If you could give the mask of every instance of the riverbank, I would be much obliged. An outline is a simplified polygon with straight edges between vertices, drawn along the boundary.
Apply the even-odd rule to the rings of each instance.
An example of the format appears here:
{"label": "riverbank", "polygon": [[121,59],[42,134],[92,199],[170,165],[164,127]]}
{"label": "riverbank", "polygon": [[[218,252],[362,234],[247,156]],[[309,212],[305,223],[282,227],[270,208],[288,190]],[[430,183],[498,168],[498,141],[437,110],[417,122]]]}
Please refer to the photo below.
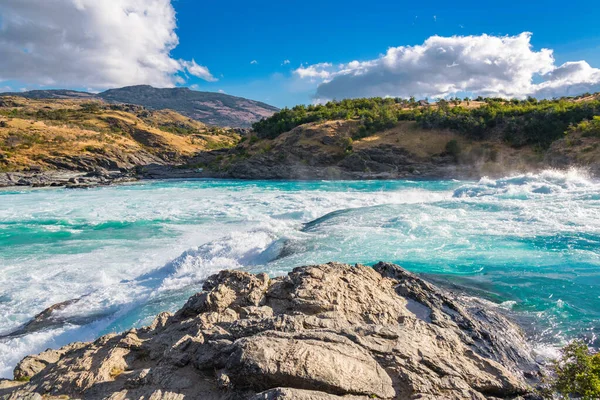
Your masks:
{"label": "riverbank", "polygon": [[254,275],[235,271],[223,271],[206,279],[202,292],[191,297],[183,308],[173,314],[160,313],[150,326],[105,336],[91,343],[77,343],[26,358],[15,368],[15,381],[0,382],[0,396],[8,400],[38,395],[95,398],[173,398],[332,399],[347,395],[357,399],[379,398],[386,399],[410,397],[459,399],[516,398],[533,392],[541,373],[519,328],[484,303],[442,290],[393,264],[379,263],[372,268],[330,263],[295,269],[285,277],[271,279],[265,274]]}

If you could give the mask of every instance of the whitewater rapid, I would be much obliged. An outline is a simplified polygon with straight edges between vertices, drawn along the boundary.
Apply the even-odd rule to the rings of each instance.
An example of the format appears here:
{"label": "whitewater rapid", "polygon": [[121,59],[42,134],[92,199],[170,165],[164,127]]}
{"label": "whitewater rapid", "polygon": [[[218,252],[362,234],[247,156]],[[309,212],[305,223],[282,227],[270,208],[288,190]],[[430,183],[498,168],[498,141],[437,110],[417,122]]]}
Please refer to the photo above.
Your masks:
{"label": "whitewater rapid", "polygon": [[60,322],[48,329],[0,340],[0,377],[11,377],[13,367],[23,356],[78,340],[91,340],[103,334],[149,323],[157,312],[177,310],[208,275],[226,268],[281,275],[299,265],[336,261],[371,264],[381,260],[396,262],[410,270],[426,273],[440,283],[458,286],[497,303],[528,325],[533,339],[552,344],[574,337],[585,337],[594,343],[600,322],[600,183],[577,171],[549,171],[494,180],[485,178],[478,182],[440,181],[299,182],[203,180],[189,181],[157,181],[79,191],[59,189],[0,189],[0,336],[13,332],[42,310],[58,302],[77,300],[56,314]]}

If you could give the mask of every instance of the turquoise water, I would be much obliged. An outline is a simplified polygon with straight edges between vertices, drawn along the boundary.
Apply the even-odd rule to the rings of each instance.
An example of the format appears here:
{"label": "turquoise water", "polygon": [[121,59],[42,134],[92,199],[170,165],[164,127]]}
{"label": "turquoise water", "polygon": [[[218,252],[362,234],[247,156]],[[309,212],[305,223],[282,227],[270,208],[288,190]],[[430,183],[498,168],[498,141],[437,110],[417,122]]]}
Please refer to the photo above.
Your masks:
{"label": "turquoise water", "polygon": [[25,355],[78,340],[90,340],[102,334],[148,323],[157,312],[178,309],[208,275],[227,267],[280,275],[299,265],[332,261],[372,264],[380,260],[393,261],[413,271],[425,273],[436,282],[466,289],[470,293],[485,297],[520,320],[541,349],[580,336],[597,345],[600,328],[600,183],[576,171],[565,173],[548,171],[535,175],[524,175],[476,182],[440,181],[293,182],[205,180],[187,181],[158,181],[86,190],[44,189],[0,190],[0,335],[13,331],[48,306],[65,300],[80,299],[59,313],[60,323],[46,330],[0,340],[0,376],[8,377],[17,361]]}

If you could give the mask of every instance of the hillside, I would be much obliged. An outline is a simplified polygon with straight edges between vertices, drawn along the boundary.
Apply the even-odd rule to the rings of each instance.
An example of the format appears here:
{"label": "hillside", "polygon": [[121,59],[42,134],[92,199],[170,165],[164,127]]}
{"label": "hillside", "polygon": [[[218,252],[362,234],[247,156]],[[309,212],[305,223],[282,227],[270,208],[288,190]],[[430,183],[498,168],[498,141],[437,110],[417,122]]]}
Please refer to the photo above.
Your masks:
{"label": "hillside", "polygon": [[230,151],[216,163],[207,166],[221,175],[238,178],[321,179],[381,179],[421,177],[478,178],[485,175],[495,176],[543,169],[548,167],[567,168],[573,166],[589,169],[592,174],[600,177],[600,102],[597,94],[580,99],[560,99],[551,101],[490,99],[441,101],[436,104],[426,104],[397,99],[361,99],[332,102],[324,105],[300,106],[283,110],[271,117],[254,124],[254,135]]}
{"label": "hillside", "polygon": [[[251,179],[329,179],[476,178],[555,168],[581,167],[600,177],[600,100],[593,96],[585,99],[564,99],[545,102],[489,100],[432,104],[407,104],[391,99],[359,99],[284,110],[255,124],[253,134],[241,136],[233,129],[210,127],[171,110],[154,111],[138,106],[77,99],[58,99],[36,100],[13,97],[0,98],[0,171],[94,171],[99,168],[122,171],[132,178],[215,177]],[[38,184],[26,178],[21,184]],[[45,177],[39,184],[47,184]]]}
{"label": "hillside", "polygon": [[20,97],[0,97],[0,170],[9,171],[67,170],[72,171],[92,171],[99,167],[111,170],[126,170],[139,166],[151,164],[180,164],[201,151],[211,150],[235,146],[240,136],[231,129],[212,128],[170,110],[152,111],[140,106],[126,105],[113,105],[85,100],[33,100]]}
{"label": "hillside", "polygon": [[113,89],[97,94],[68,90],[37,90],[20,93],[0,93],[0,96],[16,96],[39,100],[50,99],[76,99],[103,100],[109,103],[116,104],[124,103],[140,105],[153,110],[172,109],[186,116],[209,125],[226,127],[248,128],[255,122],[272,115],[278,110],[277,108],[260,102],[220,93],[193,91],[188,88],[171,88],[159,89],[143,85]]}

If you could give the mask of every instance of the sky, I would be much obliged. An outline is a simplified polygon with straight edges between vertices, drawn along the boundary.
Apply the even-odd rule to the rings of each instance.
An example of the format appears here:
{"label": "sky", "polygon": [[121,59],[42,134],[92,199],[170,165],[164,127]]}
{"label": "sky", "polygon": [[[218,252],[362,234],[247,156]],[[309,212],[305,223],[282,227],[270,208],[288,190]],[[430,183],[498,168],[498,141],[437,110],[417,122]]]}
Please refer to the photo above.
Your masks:
{"label": "sky", "polygon": [[215,91],[262,101],[279,107],[353,97],[384,96],[435,98],[455,96],[554,97],[600,91],[600,6],[594,1],[504,1],[500,2],[464,1],[425,2],[330,0],[279,1],[117,0],[0,0],[0,91],[18,91],[34,89],[67,88],[97,92],[110,88],[146,83],[158,87],[188,86],[194,90]]}

